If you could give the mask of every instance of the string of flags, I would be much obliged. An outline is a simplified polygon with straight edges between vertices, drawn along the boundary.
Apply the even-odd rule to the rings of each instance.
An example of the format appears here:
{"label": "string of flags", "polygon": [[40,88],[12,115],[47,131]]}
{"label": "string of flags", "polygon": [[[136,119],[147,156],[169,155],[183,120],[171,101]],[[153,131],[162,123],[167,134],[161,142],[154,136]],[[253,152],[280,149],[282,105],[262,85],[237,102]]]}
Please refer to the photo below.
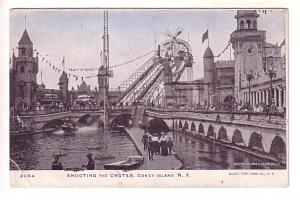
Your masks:
{"label": "string of flags", "polygon": [[[38,51],[39,50],[34,49],[34,50],[39,58],[43,62],[51,69],[58,73],[65,71],[59,67],[58,67],[48,60],[48,54],[43,55],[43,54]],[[149,55],[155,51],[151,51],[141,56],[137,57],[133,59],[119,64],[110,66],[109,69],[114,68],[132,63],[144,57]],[[99,69],[97,68],[67,68],[67,70],[71,72],[80,71],[84,71],[88,72],[91,71],[95,71]],[[78,75],[71,73],[68,72],[68,73],[65,72],[70,79],[72,77],[77,81],[80,77],[83,81],[83,78],[88,78],[97,77],[97,75],[87,76],[81,76],[79,77]],[[65,57],[63,57],[62,64],[63,68],[65,68]]]}
{"label": "string of flags", "polygon": [[[58,73],[65,71],[55,65],[51,62],[48,59],[48,54],[43,55],[43,54],[38,51],[39,50],[34,49],[34,50],[37,54],[38,58],[42,60],[41,61],[45,63],[47,67],[48,66],[51,69]],[[79,76],[75,75],[76,74],[66,73],[69,78],[73,77],[76,81],[79,79]],[[63,57],[62,65],[64,65],[65,61],[65,58]],[[83,78],[82,76],[81,78]]]}
{"label": "string of flags", "polygon": [[214,57],[220,57],[224,52],[225,54],[225,51],[229,48],[231,44],[229,42],[226,47],[223,49],[221,53],[220,53],[216,56]]}
{"label": "string of flags", "polygon": [[[144,57],[149,55],[155,51],[151,51],[147,53],[141,56],[140,56],[128,61],[115,65],[113,65],[109,67],[110,69],[118,67],[129,64],[133,63],[138,60]],[[74,71],[72,72],[79,71],[95,71],[99,69],[97,68],[79,68],[81,69],[77,68],[68,68],[69,71]]]}

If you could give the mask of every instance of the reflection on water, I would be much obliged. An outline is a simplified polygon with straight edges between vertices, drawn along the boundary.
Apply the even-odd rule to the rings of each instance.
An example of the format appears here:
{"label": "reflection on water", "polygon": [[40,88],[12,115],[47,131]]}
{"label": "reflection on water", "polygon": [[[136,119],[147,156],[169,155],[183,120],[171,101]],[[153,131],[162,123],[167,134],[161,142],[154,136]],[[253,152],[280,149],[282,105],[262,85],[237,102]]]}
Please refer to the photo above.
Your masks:
{"label": "reflection on water", "polygon": [[174,150],[183,158],[185,169],[202,169],[206,170],[213,169],[283,169],[286,167],[276,163],[244,152],[220,145],[217,144],[215,145],[211,142],[193,138],[192,136],[183,135],[180,133],[174,133],[173,139],[174,145]]}
{"label": "reflection on water", "polygon": [[[19,165],[20,169],[31,170],[29,169],[46,170],[51,169],[51,164],[53,160],[53,155],[58,154],[62,155],[61,160],[64,168],[76,168],[80,167],[87,162],[86,154],[91,152],[95,158],[96,169],[103,169],[103,164],[119,161],[125,159],[130,155],[137,155],[137,152],[134,146],[126,134],[106,132],[98,130],[94,127],[82,127],[73,134],[65,135],[63,131],[59,130],[53,133],[48,134],[44,133],[30,136],[15,137],[11,138],[10,151],[10,157]],[[17,169],[12,164],[11,165],[11,169]]]}

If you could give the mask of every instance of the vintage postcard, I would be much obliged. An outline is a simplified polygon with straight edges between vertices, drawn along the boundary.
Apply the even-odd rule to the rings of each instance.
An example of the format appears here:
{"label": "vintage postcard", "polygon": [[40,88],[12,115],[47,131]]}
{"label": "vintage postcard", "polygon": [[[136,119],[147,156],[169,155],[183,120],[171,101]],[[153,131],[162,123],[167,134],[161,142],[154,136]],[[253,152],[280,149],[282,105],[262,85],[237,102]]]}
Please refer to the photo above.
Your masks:
{"label": "vintage postcard", "polygon": [[185,9],[181,8],[163,9],[136,8],[94,9],[25,9],[10,9],[9,29],[10,71],[10,109],[9,124],[10,145],[9,152],[10,182],[12,187],[284,187],[288,185],[288,86],[287,81],[288,59],[288,10],[283,8],[229,9]]}

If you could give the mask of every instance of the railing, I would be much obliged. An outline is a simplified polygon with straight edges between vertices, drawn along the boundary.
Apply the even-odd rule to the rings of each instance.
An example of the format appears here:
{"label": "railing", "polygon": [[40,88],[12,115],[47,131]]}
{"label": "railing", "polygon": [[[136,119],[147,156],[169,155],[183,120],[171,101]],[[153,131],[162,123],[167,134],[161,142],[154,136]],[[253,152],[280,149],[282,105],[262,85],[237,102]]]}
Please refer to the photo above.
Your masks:
{"label": "railing", "polygon": [[152,107],[147,107],[146,110],[154,112],[162,113],[168,113],[177,114],[183,117],[187,116],[200,118],[213,120],[218,121],[225,121],[230,122],[234,121],[239,122],[239,121],[256,123],[262,123],[280,125],[285,126],[286,124],[286,117],[285,113],[273,112],[252,112],[246,111],[248,112],[240,111],[216,111],[200,109],[186,109],[164,108],[164,109]]}
{"label": "railing", "polygon": [[[47,108],[43,110],[39,110],[23,111],[19,111],[12,113],[11,114],[11,115],[16,116],[16,115],[23,116],[31,116],[42,115],[59,113],[68,112],[95,112],[102,111],[103,113],[103,107],[95,106],[72,106],[69,108]],[[135,107],[132,105],[125,105],[123,106],[114,106],[107,108],[107,111],[110,112],[110,111],[117,112],[126,112],[130,111]]]}

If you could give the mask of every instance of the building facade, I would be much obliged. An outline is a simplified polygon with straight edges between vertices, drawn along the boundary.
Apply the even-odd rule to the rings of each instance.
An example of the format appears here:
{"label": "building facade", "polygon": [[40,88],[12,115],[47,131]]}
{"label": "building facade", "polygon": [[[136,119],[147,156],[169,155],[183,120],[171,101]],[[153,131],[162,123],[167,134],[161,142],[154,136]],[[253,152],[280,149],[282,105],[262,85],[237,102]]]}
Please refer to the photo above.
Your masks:
{"label": "building facade", "polygon": [[266,41],[266,32],[263,30],[258,30],[257,26],[259,15],[256,10],[239,10],[235,17],[237,21],[237,27],[230,36],[230,41],[234,50],[235,66],[235,97],[238,102],[243,103],[249,103],[253,108],[259,104],[269,105],[274,104],[279,108],[284,108],[286,103],[286,60],[285,55],[282,55],[281,50],[282,46],[278,46],[277,44],[272,44]]}
{"label": "building facade", "polygon": [[215,57],[210,47],[207,48],[203,56],[203,71],[204,76],[202,84],[204,89],[203,97],[205,106],[221,107],[221,108],[225,107],[223,105],[230,103],[235,101],[234,96],[235,72],[234,61],[230,60],[223,60],[215,61],[214,59]]}

